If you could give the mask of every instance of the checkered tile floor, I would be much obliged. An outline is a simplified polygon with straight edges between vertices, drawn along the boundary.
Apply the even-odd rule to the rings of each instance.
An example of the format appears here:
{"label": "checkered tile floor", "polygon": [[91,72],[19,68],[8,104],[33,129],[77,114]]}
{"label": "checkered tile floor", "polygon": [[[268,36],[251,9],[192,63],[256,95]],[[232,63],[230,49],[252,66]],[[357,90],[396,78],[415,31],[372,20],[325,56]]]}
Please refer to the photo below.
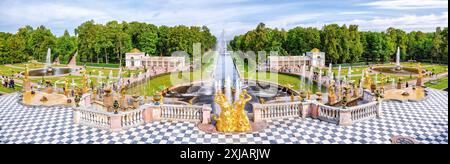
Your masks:
{"label": "checkered tile floor", "polygon": [[355,124],[349,127],[342,127],[332,124],[311,119],[289,119],[275,120],[268,123],[268,127],[263,131],[250,134],[236,134],[232,135],[214,134],[207,134],[198,130],[194,123],[182,122],[155,122],[120,132],[111,132],[74,124],[72,122],[72,113],[70,108],[55,107],[51,108],[38,108],[22,106],[18,103],[19,93],[0,97],[0,143],[10,144],[15,143],[20,144],[24,143],[35,144],[114,144],[118,143],[131,144],[149,143],[154,144],[207,144],[211,143],[228,144],[240,143],[259,144],[298,144],[315,143],[326,144],[330,143],[349,144],[390,143],[390,138],[395,135],[410,136],[423,143],[430,144],[448,144],[448,92],[430,90],[430,98],[421,102],[409,102],[405,103],[395,102],[383,102],[384,117]]}

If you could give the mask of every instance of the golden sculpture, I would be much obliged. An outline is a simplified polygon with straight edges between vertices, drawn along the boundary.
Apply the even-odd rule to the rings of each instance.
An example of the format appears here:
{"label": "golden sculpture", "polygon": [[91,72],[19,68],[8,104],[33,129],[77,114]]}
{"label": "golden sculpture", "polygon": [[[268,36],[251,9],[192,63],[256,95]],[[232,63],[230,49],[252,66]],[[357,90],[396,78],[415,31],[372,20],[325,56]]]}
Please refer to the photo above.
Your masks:
{"label": "golden sculpture", "polygon": [[225,96],[222,92],[217,93],[215,97],[215,102],[221,107],[221,113],[218,119],[215,115],[214,118],[216,121],[216,129],[221,132],[248,132],[252,131],[250,123],[245,111],[245,106],[252,98],[245,89],[239,96],[239,99],[232,104],[228,102]]}
{"label": "golden sculpture", "polygon": [[372,84],[372,80],[368,70],[366,69],[364,73],[364,87],[362,88],[366,89],[370,89]]}
{"label": "golden sculpture", "polygon": [[384,74],[381,73],[380,76],[381,76],[380,79],[381,80],[380,83],[380,90],[383,94],[384,93],[385,87],[386,78]]}
{"label": "golden sculpture", "polygon": [[335,103],[336,101],[335,88],[334,84],[334,80],[332,80],[329,85],[328,88],[328,103],[331,104]]}
{"label": "golden sculpture", "polygon": [[420,63],[417,64],[418,74],[418,78],[423,78],[423,69]]}
{"label": "golden sculpture", "polygon": [[234,103],[233,106],[236,111],[235,116],[235,131],[238,132],[247,132],[252,131],[251,127],[250,122],[246,113],[245,112],[245,107],[248,102],[251,101],[252,97],[248,94],[247,90],[243,90],[240,96],[239,95],[239,100]]}
{"label": "golden sculpture", "polygon": [[69,83],[67,78],[65,78],[64,91],[64,95],[67,96],[69,95],[69,87],[68,89]]}
{"label": "golden sculpture", "polygon": [[24,82],[28,82],[29,80],[29,69],[28,64],[25,65],[24,78]]}
{"label": "golden sculpture", "polygon": [[234,122],[235,117],[233,113],[235,113],[234,112],[231,105],[226,99],[225,95],[221,92],[220,92],[216,94],[214,101],[220,106],[221,110],[221,112],[219,117],[218,119],[215,115],[214,118],[215,121],[216,119],[216,129],[221,132],[234,132],[235,128]]}
{"label": "golden sculpture", "polygon": [[88,78],[86,74],[86,71],[83,72],[82,83],[82,88],[83,86],[82,91],[83,93],[87,93],[89,91],[88,84]]}

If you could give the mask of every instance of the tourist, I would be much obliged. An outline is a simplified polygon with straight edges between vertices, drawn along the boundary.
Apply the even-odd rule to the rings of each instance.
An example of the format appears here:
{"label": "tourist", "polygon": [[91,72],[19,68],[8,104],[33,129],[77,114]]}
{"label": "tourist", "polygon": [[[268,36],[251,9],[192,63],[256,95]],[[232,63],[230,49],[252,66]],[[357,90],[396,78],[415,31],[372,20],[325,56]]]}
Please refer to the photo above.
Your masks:
{"label": "tourist", "polygon": [[406,88],[410,87],[409,86],[408,82],[406,82]]}
{"label": "tourist", "polygon": [[10,83],[10,88],[15,89],[15,83],[13,77],[12,79],[11,77],[10,81],[9,85]]}

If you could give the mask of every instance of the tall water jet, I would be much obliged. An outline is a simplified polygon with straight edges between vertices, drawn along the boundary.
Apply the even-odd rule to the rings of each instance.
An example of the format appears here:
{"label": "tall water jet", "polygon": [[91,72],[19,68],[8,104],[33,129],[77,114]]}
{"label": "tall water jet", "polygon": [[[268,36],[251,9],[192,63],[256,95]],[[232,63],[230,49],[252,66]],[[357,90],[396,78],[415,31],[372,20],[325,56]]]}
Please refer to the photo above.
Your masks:
{"label": "tall water jet", "polygon": [[51,50],[52,49],[48,48],[46,59],[45,68],[46,71],[50,72],[52,71],[51,64],[52,66],[51,61]]}
{"label": "tall water jet", "polygon": [[322,69],[319,69],[318,82],[318,90],[320,91],[322,87]]}
{"label": "tall water jet", "polygon": [[234,99],[236,102],[239,98],[240,93],[241,94],[242,87],[240,83],[240,80],[238,79],[236,79],[235,86],[235,92]]}
{"label": "tall water jet", "polygon": [[230,75],[229,77],[228,75],[225,81],[225,95],[229,103],[232,103],[231,83]]}
{"label": "tall water jet", "polygon": [[396,65],[395,69],[397,70],[401,70],[400,59],[400,47],[398,47],[396,55]]}
{"label": "tall water jet", "polygon": [[342,68],[340,64],[338,68],[338,73],[337,80],[339,87],[341,84],[341,70]]}

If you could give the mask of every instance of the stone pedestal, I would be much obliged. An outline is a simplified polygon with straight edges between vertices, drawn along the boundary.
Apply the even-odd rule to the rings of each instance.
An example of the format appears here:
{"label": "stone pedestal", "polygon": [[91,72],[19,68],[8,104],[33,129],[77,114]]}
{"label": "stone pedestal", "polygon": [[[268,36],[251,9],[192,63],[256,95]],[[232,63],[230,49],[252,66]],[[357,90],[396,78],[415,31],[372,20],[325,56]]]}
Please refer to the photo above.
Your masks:
{"label": "stone pedestal", "polygon": [[336,97],[334,95],[330,96],[329,94],[328,99],[328,104],[334,104],[336,101]]}
{"label": "stone pedestal", "polygon": [[423,84],[423,78],[417,78],[416,86],[422,86]]}
{"label": "stone pedestal", "polygon": [[113,112],[112,109],[114,102],[113,96],[111,95],[105,95],[103,99],[103,103],[106,108],[108,109],[108,112]]}
{"label": "stone pedestal", "polygon": [[310,107],[311,113],[311,117],[315,119],[317,119],[319,115],[319,106],[315,104],[311,104]]}
{"label": "stone pedestal", "polygon": [[111,130],[114,131],[120,131],[122,128],[121,121],[121,117],[119,116],[111,116]]}
{"label": "stone pedestal", "polygon": [[253,104],[253,120],[256,124],[256,122],[260,122],[262,121],[261,116],[261,108],[259,104]]}
{"label": "stone pedestal", "polygon": [[340,111],[339,121],[339,125],[344,126],[348,126],[352,125],[351,113],[348,111]]}
{"label": "stone pedestal", "polygon": [[23,90],[24,92],[28,92],[31,91],[31,84],[29,80],[24,80],[23,86]]}
{"label": "stone pedestal", "polygon": [[398,82],[396,88],[397,89],[402,89],[402,83],[400,82]]}
{"label": "stone pedestal", "polygon": [[378,100],[377,109],[377,118],[382,118],[383,115],[381,107],[382,100]]}
{"label": "stone pedestal", "polygon": [[210,124],[211,120],[211,112],[212,110],[211,105],[208,105],[204,104],[202,109],[203,117],[202,124]]}
{"label": "stone pedestal", "polygon": [[160,111],[160,107],[158,106],[150,106],[152,107],[148,107],[145,111],[144,109],[143,116],[143,118],[146,123],[151,122],[151,121],[160,119],[160,112],[158,116],[158,112],[154,112],[156,111]]}
{"label": "stone pedestal", "polygon": [[305,118],[310,115],[310,104],[302,103],[301,106],[301,116],[303,119],[307,119]]}
{"label": "stone pedestal", "polygon": [[74,110],[73,113],[73,119],[75,124],[79,124],[80,122],[80,111],[78,110]]}

